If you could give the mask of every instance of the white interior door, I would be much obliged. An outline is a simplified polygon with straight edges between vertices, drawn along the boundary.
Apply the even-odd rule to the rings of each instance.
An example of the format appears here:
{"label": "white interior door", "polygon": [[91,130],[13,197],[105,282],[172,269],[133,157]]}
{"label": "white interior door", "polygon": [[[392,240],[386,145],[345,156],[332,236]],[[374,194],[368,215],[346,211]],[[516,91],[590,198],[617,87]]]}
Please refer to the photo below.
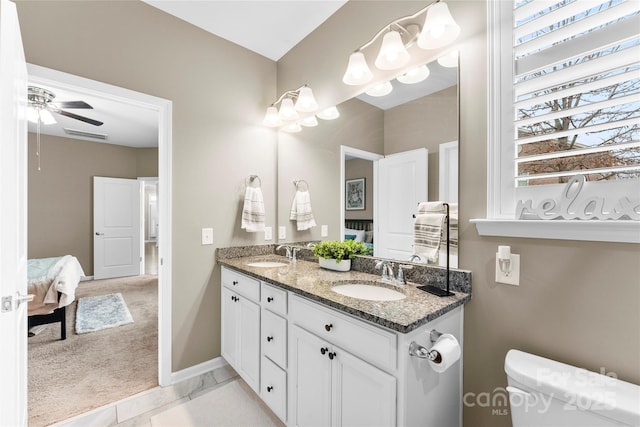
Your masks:
{"label": "white interior door", "polygon": [[116,178],[94,177],[94,212],[93,216],[94,236],[94,279],[100,279],[139,275],[141,271],[140,242],[141,221],[140,208],[140,186],[138,180]]}
{"label": "white interior door", "polygon": [[27,128],[26,121],[27,83],[27,71],[15,4],[7,0],[0,0],[0,96],[0,197],[2,208],[0,212],[0,294],[2,300],[0,307],[0,335],[2,342],[0,353],[0,426],[27,426],[27,303],[19,303],[20,297],[25,295],[27,290],[27,221],[26,203],[27,187]]}
{"label": "white interior door", "polygon": [[378,161],[378,179],[376,183],[377,193],[377,215],[374,223],[375,229],[374,257],[390,258],[408,261],[413,253],[413,235],[414,215],[420,202],[427,201],[427,166],[428,151],[423,148],[390,155]]}

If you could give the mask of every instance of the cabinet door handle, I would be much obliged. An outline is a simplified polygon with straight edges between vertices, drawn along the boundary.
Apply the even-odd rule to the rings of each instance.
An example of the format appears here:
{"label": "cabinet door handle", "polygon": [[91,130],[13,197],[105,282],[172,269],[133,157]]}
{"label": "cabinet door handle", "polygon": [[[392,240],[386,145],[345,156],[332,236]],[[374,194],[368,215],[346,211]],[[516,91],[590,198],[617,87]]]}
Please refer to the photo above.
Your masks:
{"label": "cabinet door handle", "polygon": [[268,336],[267,339],[268,342],[270,342],[274,339],[273,338],[272,336]]}
{"label": "cabinet door handle", "polygon": [[334,352],[330,352],[328,355],[329,359],[331,360],[335,359],[333,358],[336,357],[336,353]]}
{"label": "cabinet door handle", "polygon": [[325,324],[325,326],[324,326],[326,331],[328,332],[332,329],[333,325],[331,324]]}
{"label": "cabinet door handle", "polygon": [[238,281],[234,281],[236,280],[232,281],[233,286],[236,286],[238,283]]}
{"label": "cabinet door handle", "polygon": [[239,298],[235,296],[231,296],[231,299],[236,302],[239,301]]}
{"label": "cabinet door handle", "polygon": [[273,297],[268,297],[267,300],[267,302],[272,302],[273,301]]}
{"label": "cabinet door handle", "polygon": [[325,355],[328,350],[328,348],[324,347],[326,348],[321,348],[320,351],[322,355]]}
{"label": "cabinet door handle", "polygon": [[271,392],[273,390],[273,386],[268,386],[267,388],[267,392]]}

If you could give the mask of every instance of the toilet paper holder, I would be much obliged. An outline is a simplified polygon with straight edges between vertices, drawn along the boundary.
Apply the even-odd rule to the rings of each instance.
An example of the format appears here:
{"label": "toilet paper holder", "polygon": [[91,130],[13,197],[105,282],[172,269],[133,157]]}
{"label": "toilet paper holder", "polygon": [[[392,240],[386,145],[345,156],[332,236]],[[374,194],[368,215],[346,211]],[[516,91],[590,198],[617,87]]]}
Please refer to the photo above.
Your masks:
{"label": "toilet paper holder", "polygon": [[[439,352],[435,350],[429,350],[423,346],[418,344],[414,341],[411,341],[409,348],[409,355],[412,356],[430,360],[437,363],[441,362],[442,358]],[[442,333],[434,329],[432,329],[429,333],[431,343],[434,344],[442,334]]]}

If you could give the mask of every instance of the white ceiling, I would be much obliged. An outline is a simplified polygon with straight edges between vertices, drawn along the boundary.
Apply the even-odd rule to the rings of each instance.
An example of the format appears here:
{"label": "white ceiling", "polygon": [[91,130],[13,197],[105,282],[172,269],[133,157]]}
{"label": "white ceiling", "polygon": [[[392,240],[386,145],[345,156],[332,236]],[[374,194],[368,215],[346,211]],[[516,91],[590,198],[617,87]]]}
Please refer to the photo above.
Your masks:
{"label": "white ceiling", "polygon": [[334,13],[345,4],[347,0],[287,0],[283,1],[265,0],[216,0],[212,1],[200,0],[143,0],[144,2],[218,36],[255,52],[272,60],[277,61]]}

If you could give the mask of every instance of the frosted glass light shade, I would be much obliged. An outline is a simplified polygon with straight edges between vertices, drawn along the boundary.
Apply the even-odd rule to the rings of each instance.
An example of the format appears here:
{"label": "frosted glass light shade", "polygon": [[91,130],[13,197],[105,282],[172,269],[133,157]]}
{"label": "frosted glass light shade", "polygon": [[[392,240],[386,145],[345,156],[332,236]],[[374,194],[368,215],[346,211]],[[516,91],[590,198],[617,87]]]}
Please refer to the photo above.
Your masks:
{"label": "frosted glass light shade", "polygon": [[376,85],[365,93],[368,95],[376,97],[383,96],[384,96],[392,92],[393,88],[392,84],[388,81],[387,82],[381,83]]}
{"label": "frosted glass light shade", "polygon": [[444,1],[433,5],[428,8],[423,29],[418,38],[417,43],[420,48],[425,49],[434,49],[442,47],[454,41],[458,36],[460,32],[460,28],[453,19],[449,11],[448,7]]}
{"label": "frosted glass light shade", "polygon": [[39,118],[39,112],[35,108],[29,107],[27,110],[27,120],[33,123],[37,123]]}
{"label": "frosted glass light shade", "polygon": [[402,75],[397,77],[398,81],[405,84],[413,84],[418,83],[426,79],[430,75],[430,71],[426,65],[422,65],[411,69]]}
{"label": "frosted glass light shade", "polygon": [[410,58],[410,57],[405,47],[399,32],[395,31],[390,31],[384,35],[381,47],[375,62],[376,67],[382,70],[391,70],[400,68],[407,64]]}
{"label": "frosted glass light shade", "polygon": [[299,89],[299,94],[297,100],[295,104],[295,109],[300,112],[314,112],[318,109],[318,105],[315,99],[311,88],[305,86]]}
{"label": "frosted glass light shade", "polygon": [[338,110],[335,106],[333,106],[328,108],[317,114],[317,117],[324,120],[332,120],[336,119],[340,117],[340,114]]}
{"label": "frosted glass light shade", "polygon": [[51,113],[47,109],[29,107],[27,110],[27,120],[33,123],[38,123],[38,118],[42,124],[47,125],[57,123],[55,119]]}
{"label": "frosted glass light shade", "polygon": [[296,133],[301,131],[302,129],[300,125],[296,122],[295,122],[288,124],[282,128],[282,130],[291,133]]}
{"label": "frosted glass light shade", "polygon": [[453,68],[458,67],[458,50],[454,50],[438,58],[437,61],[441,66],[448,68]]}
{"label": "frosted glass light shade", "polygon": [[314,127],[318,125],[318,122],[315,115],[313,115],[300,120],[298,123],[303,126],[310,127]]}
{"label": "frosted glass light shade", "polygon": [[294,104],[291,98],[286,98],[282,100],[279,112],[279,115],[281,119],[286,121],[297,120],[299,117],[298,113],[295,109]]}
{"label": "frosted glass light shade", "polygon": [[263,121],[263,125],[271,127],[277,127],[282,125],[283,123],[279,116],[277,108],[273,106],[268,107]]}
{"label": "frosted glass light shade", "polygon": [[373,75],[368,66],[365,58],[363,52],[355,52],[350,55],[346,72],[343,77],[343,83],[350,85],[360,85],[365,84],[372,80]]}

